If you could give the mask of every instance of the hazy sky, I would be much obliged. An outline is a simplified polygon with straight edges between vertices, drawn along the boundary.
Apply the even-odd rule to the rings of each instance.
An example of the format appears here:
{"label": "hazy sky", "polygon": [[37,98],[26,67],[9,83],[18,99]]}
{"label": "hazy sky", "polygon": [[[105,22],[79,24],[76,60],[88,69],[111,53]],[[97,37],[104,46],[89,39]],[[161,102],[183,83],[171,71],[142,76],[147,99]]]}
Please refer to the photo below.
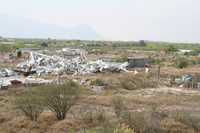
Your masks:
{"label": "hazy sky", "polygon": [[200,42],[200,0],[0,0],[0,13],[18,16],[28,18],[39,21],[51,24],[56,24],[65,27],[70,27],[76,25],[82,24],[86,24],[90,26],[95,29],[97,33],[101,34],[105,39],[110,40],[138,40],[142,39],[147,40],[169,41],[194,42]]}

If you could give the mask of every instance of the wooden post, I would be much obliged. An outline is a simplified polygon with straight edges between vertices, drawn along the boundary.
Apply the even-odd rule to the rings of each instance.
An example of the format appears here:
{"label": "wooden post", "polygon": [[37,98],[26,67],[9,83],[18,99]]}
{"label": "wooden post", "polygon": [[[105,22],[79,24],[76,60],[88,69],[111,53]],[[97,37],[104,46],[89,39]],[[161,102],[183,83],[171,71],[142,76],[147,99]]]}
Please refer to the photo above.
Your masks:
{"label": "wooden post", "polygon": [[160,70],[161,68],[159,64],[157,74],[157,84],[159,87],[160,83]]}

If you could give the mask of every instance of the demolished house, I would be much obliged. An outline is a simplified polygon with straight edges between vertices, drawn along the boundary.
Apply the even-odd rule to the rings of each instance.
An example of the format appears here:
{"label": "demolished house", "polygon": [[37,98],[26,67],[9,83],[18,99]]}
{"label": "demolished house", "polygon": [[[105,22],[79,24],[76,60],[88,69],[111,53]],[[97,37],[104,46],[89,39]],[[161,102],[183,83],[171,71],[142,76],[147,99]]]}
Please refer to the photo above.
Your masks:
{"label": "demolished house", "polygon": [[48,75],[50,74],[57,75],[70,74],[74,75],[81,74],[89,74],[101,72],[128,72],[128,70],[126,69],[129,64],[128,62],[122,63],[110,62],[101,60],[91,61],[87,61],[86,58],[85,52],[79,50],[71,49],[64,49],[65,53],[71,56],[71,58],[67,58],[56,55],[51,56],[39,53],[35,51],[30,51],[28,60],[17,65],[16,69],[11,70],[9,69],[1,69],[0,72],[0,89],[10,86],[15,85],[13,86],[20,85],[36,85],[53,83],[55,81],[53,80],[46,80],[39,78],[35,77]]}
{"label": "demolished house", "polygon": [[102,72],[107,71],[114,72],[127,71],[126,67],[128,66],[128,62],[122,63],[109,62],[105,62],[101,60],[93,61],[86,61],[82,54],[80,54],[80,55],[70,59],[68,58],[63,58],[59,56],[50,56],[42,54],[35,52],[30,52],[30,55],[29,60],[18,65],[17,67],[18,72],[20,71],[25,73],[29,73],[31,74],[35,73],[39,76],[42,74],[67,74],[84,74]]}

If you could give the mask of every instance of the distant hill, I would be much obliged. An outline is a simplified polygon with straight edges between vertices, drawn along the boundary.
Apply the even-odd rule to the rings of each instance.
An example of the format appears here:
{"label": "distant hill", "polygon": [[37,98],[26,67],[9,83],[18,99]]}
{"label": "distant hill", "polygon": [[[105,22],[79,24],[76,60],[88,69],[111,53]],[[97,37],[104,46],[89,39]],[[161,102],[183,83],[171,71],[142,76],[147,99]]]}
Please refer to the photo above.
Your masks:
{"label": "distant hill", "polygon": [[1,36],[10,37],[32,38],[46,38],[50,37],[51,38],[68,39],[72,39],[89,40],[98,40],[102,39],[100,35],[91,27],[88,25],[79,25],[69,28],[65,28],[60,26],[49,24],[44,23],[24,18],[13,16],[4,15],[0,15],[0,34]]}

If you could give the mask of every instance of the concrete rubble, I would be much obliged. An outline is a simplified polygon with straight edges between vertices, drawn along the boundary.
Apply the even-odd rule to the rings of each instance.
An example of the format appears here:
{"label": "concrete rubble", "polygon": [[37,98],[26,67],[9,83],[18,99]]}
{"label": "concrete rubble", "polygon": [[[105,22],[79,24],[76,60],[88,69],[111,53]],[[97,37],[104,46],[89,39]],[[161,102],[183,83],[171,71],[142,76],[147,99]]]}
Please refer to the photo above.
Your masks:
{"label": "concrete rubble", "polygon": [[15,76],[16,74],[14,71],[6,68],[4,69],[0,69],[0,78],[5,77]]}
{"label": "concrete rubble", "polygon": [[34,52],[30,52],[30,59],[25,62],[18,65],[18,69],[24,72],[34,72],[38,75],[47,74],[51,73],[52,74],[63,74],[67,73],[76,74],[85,74],[101,72],[109,71],[112,72],[118,72],[122,71],[126,72],[129,71],[125,68],[128,66],[128,62],[122,63],[109,62],[105,62],[101,60],[93,61],[89,61],[83,60],[82,56],[78,56],[70,59],[66,58],[63,58],[59,56],[50,56]]}
{"label": "concrete rubble", "polygon": [[54,81],[52,80],[47,80],[40,78],[31,77],[15,76],[11,76],[13,77],[8,77],[0,78],[0,89],[7,88],[9,86],[15,85],[13,86],[20,85],[26,85],[24,86],[28,85],[26,86],[33,85],[48,84],[52,83]]}
{"label": "concrete rubble", "polygon": [[191,82],[193,78],[191,75],[184,75],[179,78],[176,78],[175,81],[178,85],[181,85],[188,82]]}
{"label": "concrete rubble", "polygon": [[66,72],[70,72],[74,73],[78,68],[78,64],[82,63],[81,62],[81,59],[78,57],[71,59],[65,60],[65,59],[58,56],[49,56],[42,54],[34,52],[30,52],[30,59],[25,62],[18,65],[17,68],[22,71],[25,72],[34,72],[38,74],[40,76],[42,74],[47,74],[52,73],[57,74]]}
{"label": "concrete rubble", "polygon": [[30,51],[29,59],[17,65],[16,69],[10,70],[12,69],[0,69],[0,89],[7,87],[11,85],[18,85],[20,84],[25,85],[44,84],[48,84],[54,82],[53,80],[47,80],[41,79],[36,77],[44,76],[50,74],[58,75],[67,74],[71,74],[75,75],[80,74],[88,74],[102,72],[128,72],[128,70],[126,69],[129,64],[128,62],[122,63],[111,62],[107,62],[102,60],[91,61],[87,61],[86,54],[87,53],[83,50],[79,50],[66,48],[62,50],[65,54],[65,56],[64,57],[56,55],[51,56],[43,54],[36,52]]}

